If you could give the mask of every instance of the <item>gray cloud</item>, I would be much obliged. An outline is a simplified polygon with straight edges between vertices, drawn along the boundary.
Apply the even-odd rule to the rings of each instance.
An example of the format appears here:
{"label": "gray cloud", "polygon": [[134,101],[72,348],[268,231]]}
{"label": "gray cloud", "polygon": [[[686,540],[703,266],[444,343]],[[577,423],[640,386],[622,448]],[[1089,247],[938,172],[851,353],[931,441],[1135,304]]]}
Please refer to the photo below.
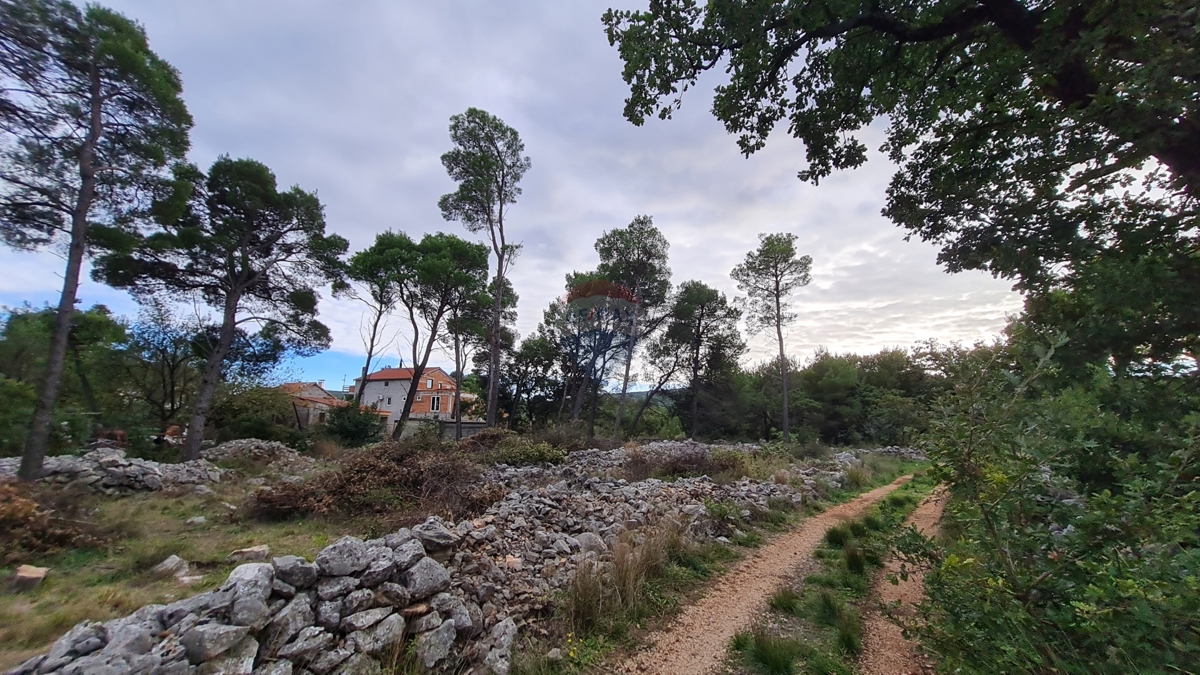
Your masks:
{"label": "gray cloud", "polygon": [[[192,159],[205,166],[221,153],[258,159],[273,167],[282,183],[316,190],[326,206],[329,225],[361,248],[383,229],[465,232],[459,225],[441,220],[436,199],[453,188],[438,159],[448,147],[447,118],[471,105],[491,111],[521,132],[533,163],[509,226],[526,247],[514,271],[522,334],[531,333],[548,302],[561,294],[564,274],[596,265],[592,242],[605,230],[625,225],[637,214],[651,214],[670,241],[675,282],[696,278],[736,295],[728,273],[764,231],[794,231],[802,250],[814,257],[814,283],[796,296],[801,317],[790,333],[789,346],[801,355],[821,344],[835,350],[872,350],[928,337],[969,341],[994,335],[1021,301],[1004,283],[979,274],[946,275],[935,265],[936,250],[927,244],[903,241],[903,233],[879,215],[892,166],[879,156],[857,171],[836,174],[817,187],[800,183],[794,175],[803,165],[803,147],[779,133],[767,149],[746,160],[709,111],[714,75],[689,94],[675,120],[634,127],[620,117],[626,89],[620,78],[621,63],[604,36],[598,17],[612,1],[559,3],[450,0],[441,2],[226,0],[112,0],[108,4],[145,24],[154,48],[182,72],[188,106],[196,119]],[[3,252],[0,263],[12,271],[0,284],[0,297],[58,285],[44,271],[59,266],[54,258]],[[326,299],[321,306],[339,351],[360,353],[357,305]],[[773,347],[761,336],[752,340],[752,358],[767,358]],[[872,128],[865,138],[877,147],[883,135]],[[109,293],[92,286],[84,293],[106,298]]]}

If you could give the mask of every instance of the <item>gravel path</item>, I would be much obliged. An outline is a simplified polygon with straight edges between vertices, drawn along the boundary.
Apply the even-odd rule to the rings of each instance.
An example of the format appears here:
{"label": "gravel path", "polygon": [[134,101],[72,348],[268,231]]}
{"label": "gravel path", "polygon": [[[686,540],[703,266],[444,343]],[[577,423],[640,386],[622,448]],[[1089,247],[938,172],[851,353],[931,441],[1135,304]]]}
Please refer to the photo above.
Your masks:
{"label": "gravel path", "polygon": [[777,538],[754,553],[717,581],[704,597],[684,610],[668,627],[651,635],[648,641],[651,645],[621,664],[617,672],[657,675],[702,675],[716,671],[726,654],[730,640],[738,631],[747,627],[764,607],[767,600],[789,577],[798,565],[811,556],[820,544],[827,529],[845,520],[855,518],[880,499],[910,479],[905,475],[887,486],[878,488],[803,521],[798,528]]}
{"label": "gravel path", "polygon": [[[918,653],[915,644],[904,638],[900,627],[881,612],[877,607],[864,614],[864,650],[859,662],[861,675],[924,675],[935,672],[928,658]],[[877,580],[872,596],[878,603],[884,605],[898,601],[901,603],[897,611],[899,615],[908,618],[915,616],[915,606],[923,597],[923,574],[918,571],[896,585],[890,584],[886,575],[899,573],[899,563],[890,560]],[[936,530],[945,504],[945,493],[939,490],[923,501],[907,521],[925,536],[932,536]]]}

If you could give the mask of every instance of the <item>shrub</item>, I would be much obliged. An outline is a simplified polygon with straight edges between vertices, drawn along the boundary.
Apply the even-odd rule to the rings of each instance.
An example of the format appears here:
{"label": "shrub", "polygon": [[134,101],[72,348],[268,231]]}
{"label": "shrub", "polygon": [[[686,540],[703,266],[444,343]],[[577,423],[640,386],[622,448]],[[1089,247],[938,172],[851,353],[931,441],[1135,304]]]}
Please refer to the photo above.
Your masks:
{"label": "shrub", "polygon": [[323,431],[346,447],[355,448],[381,440],[385,429],[385,424],[383,419],[373,407],[349,405],[332,408],[329,413]]}
{"label": "shrub", "polygon": [[862,519],[862,524],[868,529],[874,531],[880,531],[884,529],[884,523],[876,514],[871,514]]}
{"label": "shrub", "polygon": [[485,454],[494,451],[500,442],[515,435],[512,431],[498,427],[492,427],[483,429],[472,435],[462,439],[459,443],[459,449],[467,453],[476,453]]}
{"label": "shrub", "polygon": [[864,537],[867,533],[867,528],[865,524],[859,521],[851,521],[847,526],[850,532],[853,537]]}
{"label": "shrub", "polygon": [[513,435],[506,437],[500,441],[492,452],[487,455],[489,461],[498,464],[506,464],[514,466],[545,463],[557,464],[563,462],[566,458],[566,451],[555,447],[546,442],[534,442],[528,438]]}
{"label": "shrub", "polygon": [[288,483],[256,491],[250,500],[249,511],[257,518],[278,519],[309,515],[337,515],[350,516],[394,513],[420,506],[425,510],[446,512],[456,517],[473,515],[482,511],[505,494],[504,487],[480,482],[481,467],[460,455],[418,450],[407,440],[398,442],[386,442],[369,451],[360,451],[344,461],[340,469],[321,474],[301,483]]}
{"label": "shrub", "polygon": [[825,534],[825,540],[830,546],[841,547],[852,538],[849,529],[841,524],[828,529]]}
{"label": "shrub", "polygon": [[76,519],[65,518],[54,510],[43,508],[27,491],[27,487],[17,482],[0,482],[0,566],[6,566],[32,554],[49,554],[69,548],[80,548],[96,546],[101,543],[98,537],[84,529]]}
{"label": "shrub", "polygon": [[872,474],[870,470],[864,466],[850,466],[845,469],[845,484],[847,488],[858,489],[865,487],[870,484]]}

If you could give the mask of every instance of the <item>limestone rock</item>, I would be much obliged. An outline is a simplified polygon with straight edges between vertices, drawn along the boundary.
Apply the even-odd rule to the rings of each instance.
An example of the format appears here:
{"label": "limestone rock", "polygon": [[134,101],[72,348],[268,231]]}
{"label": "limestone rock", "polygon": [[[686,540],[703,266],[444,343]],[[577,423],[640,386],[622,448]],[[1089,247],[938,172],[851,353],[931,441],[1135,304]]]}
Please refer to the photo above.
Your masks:
{"label": "limestone rock", "polygon": [[316,620],[311,596],[303,593],[296,596],[280,611],[273,617],[267,626],[263,638],[263,654],[269,657],[279,653],[280,649],[295,636],[305,629],[313,625]]}
{"label": "limestone rock", "polygon": [[349,615],[342,619],[339,628],[344,632],[350,632],[362,630],[374,625],[395,611],[391,607],[383,607],[364,611]]}
{"label": "limestone rock", "polygon": [[417,539],[411,539],[398,547],[394,551],[394,559],[395,569],[400,572],[406,571],[427,555],[422,543]]}
{"label": "limestone rock", "polygon": [[323,574],[331,576],[342,576],[361,571],[368,566],[373,558],[373,552],[361,539],[348,536],[340,539],[327,547],[317,555],[316,563]]}
{"label": "limestone rock", "polygon": [[431,669],[448,656],[456,637],[456,630],[452,620],[447,619],[438,628],[420,635],[416,639],[416,655],[418,659],[427,669]]}
{"label": "limestone rock", "polygon": [[423,558],[404,574],[404,585],[409,591],[413,600],[418,601],[429,597],[450,587],[451,580],[449,573],[443,565],[429,558]]}
{"label": "limestone rock", "polygon": [[269,546],[264,544],[254,546],[233,551],[227,558],[228,561],[241,563],[252,562],[262,562],[268,560],[270,556]]}
{"label": "limestone rock", "polygon": [[180,638],[180,643],[184,647],[188,661],[195,665],[210,661],[230,649],[248,635],[250,629],[245,626],[229,626],[217,624],[206,624],[194,627]]}
{"label": "limestone rock", "polygon": [[375,655],[387,653],[393,647],[400,644],[404,640],[406,624],[404,620],[399,614],[391,614],[372,627],[366,630],[352,632],[347,636],[346,645],[360,652]]}
{"label": "limestone rock", "polygon": [[258,650],[258,643],[253,637],[247,636],[226,652],[223,658],[205,663],[198,668],[197,675],[252,675],[255,658]]}
{"label": "limestone rock", "polygon": [[289,555],[273,558],[273,564],[277,577],[284,582],[298,589],[303,589],[312,586],[318,580],[319,572],[316,563],[310,563],[298,556]]}
{"label": "limestone rock", "polygon": [[321,579],[317,586],[318,597],[322,600],[331,600],[343,597],[352,591],[358,588],[359,584],[358,578],[342,576],[340,577],[326,577]]}
{"label": "limestone rock", "polygon": [[447,528],[441,518],[432,516],[412,529],[412,534],[421,541],[427,550],[439,550],[454,547],[462,538],[455,532]]}
{"label": "limestone rock", "polygon": [[38,587],[50,570],[50,568],[27,565],[20,565],[16,571],[16,575],[11,585],[11,589],[15,592],[23,592]]}
{"label": "limestone rock", "polygon": [[348,659],[335,671],[335,675],[379,675],[383,672],[380,663],[375,659],[364,654],[359,653],[352,656]]}
{"label": "limestone rock", "polygon": [[277,653],[281,657],[299,663],[304,663],[318,659],[334,642],[334,636],[320,627],[310,626],[301,631],[295,640],[281,648]]}

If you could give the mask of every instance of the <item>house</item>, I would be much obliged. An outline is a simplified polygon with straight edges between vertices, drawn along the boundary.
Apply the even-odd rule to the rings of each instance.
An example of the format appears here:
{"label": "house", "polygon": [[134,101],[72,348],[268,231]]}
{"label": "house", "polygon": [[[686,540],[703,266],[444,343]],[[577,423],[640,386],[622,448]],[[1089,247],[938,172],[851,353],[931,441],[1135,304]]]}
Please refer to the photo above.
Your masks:
{"label": "house", "polygon": [[[429,367],[424,371],[416,389],[409,419],[453,419],[455,383],[453,378],[439,367]],[[398,420],[408,395],[413,373],[412,368],[384,368],[369,375],[363,387],[362,403],[390,413],[391,420]],[[356,378],[351,391],[356,390],[362,378]],[[392,431],[390,424],[388,430]]]}
{"label": "house", "polygon": [[313,425],[325,423],[329,412],[332,408],[345,406],[346,402],[326,390],[321,382],[300,382],[286,383],[281,385],[277,388],[291,398],[296,424],[299,429],[306,429]]}

